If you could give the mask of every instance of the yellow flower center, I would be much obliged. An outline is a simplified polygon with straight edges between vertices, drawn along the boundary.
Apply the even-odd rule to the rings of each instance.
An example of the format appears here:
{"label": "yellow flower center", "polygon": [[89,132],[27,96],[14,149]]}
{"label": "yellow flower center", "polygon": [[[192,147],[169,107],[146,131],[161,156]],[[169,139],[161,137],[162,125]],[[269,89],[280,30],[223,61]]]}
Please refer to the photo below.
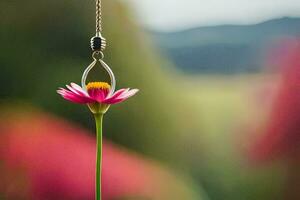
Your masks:
{"label": "yellow flower center", "polygon": [[94,89],[95,89],[109,90],[110,89],[110,85],[106,82],[91,82],[87,84],[86,87],[87,91]]}

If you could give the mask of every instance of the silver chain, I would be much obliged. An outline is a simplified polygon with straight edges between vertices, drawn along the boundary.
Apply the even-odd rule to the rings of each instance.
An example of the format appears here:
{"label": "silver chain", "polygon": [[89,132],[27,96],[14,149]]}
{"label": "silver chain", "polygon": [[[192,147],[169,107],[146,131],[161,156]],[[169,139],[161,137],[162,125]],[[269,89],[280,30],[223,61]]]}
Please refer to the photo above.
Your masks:
{"label": "silver chain", "polygon": [[98,35],[101,31],[102,33],[102,13],[101,11],[102,7],[101,3],[102,4],[101,0],[96,0],[96,35]]}
{"label": "silver chain", "polygon": [[[101,0],[95,0],[96,6],[96,34],[95,36],[91,38],[90,42],[91,48],[93,51],[94,52],[101,52],[105,49],[106,45],[106,39],[101,35],[102,29],[102,9]],[[102,59],[103,57],[103,52],[102,54]]]}

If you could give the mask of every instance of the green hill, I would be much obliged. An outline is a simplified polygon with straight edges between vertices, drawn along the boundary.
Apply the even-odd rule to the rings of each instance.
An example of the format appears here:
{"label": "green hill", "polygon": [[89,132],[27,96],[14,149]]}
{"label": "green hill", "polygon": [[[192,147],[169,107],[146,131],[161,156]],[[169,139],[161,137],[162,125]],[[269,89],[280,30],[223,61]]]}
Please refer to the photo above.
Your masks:
{"label": "green hill", "polygon": [[284,18],[276,19],[253,25],[225,25],[195,28],[176,32],[163,33],[153,32],[152,35],[157,44],[161,49],[176,65],[180,69],[186,72],[211,73],[233,73],[256,72],[262,71],[265,54],[270,45],[275,41],[287,37],[300,37],[300,18],[290,18],[286,17]]}

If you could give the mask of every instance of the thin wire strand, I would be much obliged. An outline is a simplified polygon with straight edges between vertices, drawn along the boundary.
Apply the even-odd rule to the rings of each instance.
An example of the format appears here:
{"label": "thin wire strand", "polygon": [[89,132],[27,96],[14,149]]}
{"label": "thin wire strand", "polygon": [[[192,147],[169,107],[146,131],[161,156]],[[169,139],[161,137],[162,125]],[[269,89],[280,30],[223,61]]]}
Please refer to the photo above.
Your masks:
{"label": "thin wire strand", "polygon": [[102,33],[102,14],[101,10],[102,8],[102,4],[101,0],[96,0],[96,32],[97,36],[101,31]]}

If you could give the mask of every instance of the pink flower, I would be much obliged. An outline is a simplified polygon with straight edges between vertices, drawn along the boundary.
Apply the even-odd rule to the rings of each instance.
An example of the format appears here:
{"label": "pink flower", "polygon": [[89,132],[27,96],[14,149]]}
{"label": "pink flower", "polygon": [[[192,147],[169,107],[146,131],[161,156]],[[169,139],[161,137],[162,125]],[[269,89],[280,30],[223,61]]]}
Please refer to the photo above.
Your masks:
{"label": "pink flower", "polygon": [[61,88],[57,91],[63,98],[70,101],[74,103],[84,104],[88,104],[91,110],[95,113],[99,111],[103,113],[108,109],[109,105],[119,103],[124,101],[138,92],[138,89],[131,89],[127,88],[125,89],[121,89],[110,95],[110,85],[105,82],[91,82],[86,85],[86,90],[74,83],[69,84],[71,85],[66,85],[67,89]]}

